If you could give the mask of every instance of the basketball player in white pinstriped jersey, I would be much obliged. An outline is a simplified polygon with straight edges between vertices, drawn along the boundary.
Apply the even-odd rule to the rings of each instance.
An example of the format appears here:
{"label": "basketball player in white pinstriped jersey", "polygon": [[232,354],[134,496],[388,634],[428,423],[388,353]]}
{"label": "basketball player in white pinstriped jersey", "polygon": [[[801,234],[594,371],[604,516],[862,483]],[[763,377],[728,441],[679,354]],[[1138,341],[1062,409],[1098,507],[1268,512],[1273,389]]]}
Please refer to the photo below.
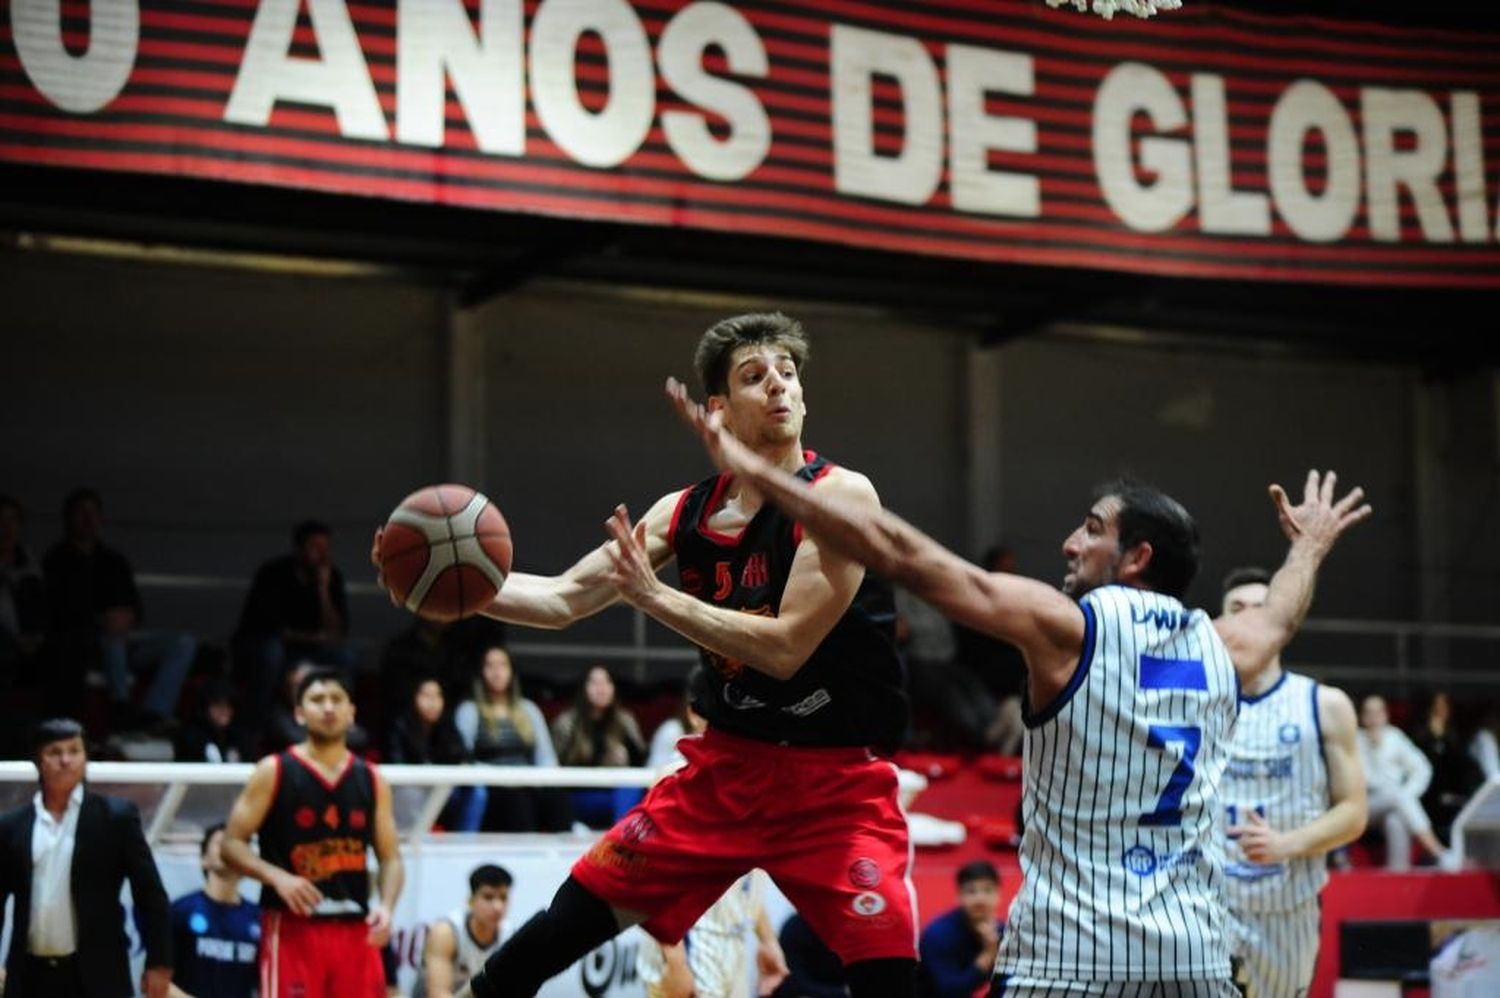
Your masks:
{"label": "basketball player in white pinstriped jersey", "polygon": [[[1319,893],[1327,881],[1326,853],[1362,835],[1367,816],[1365,781],[1358,750],[1355,709],[1345,692],[1283,669],[1277,657],[1265,671],[1241,689],[1240,716],[1233,736],[1223,793],[1230,841],[1226,883],[1232,953],[1237,960],[1238,980],[1248,998],[1300,998],[1308,993],[1315,969],[1320,933]],[[1271,575],[1260,568],[1242,568],[1228,574],[1223,584],[1223,612],[1228,617],[1266,603]]]}
{"label": "basketball player in white pinstriped jersey", "polygon": [[667,393],[719,465],[753,486],[823,543],[905,587],[959,622],[1019,646],[1029,665],[1022,893],[1011,910],[993,991],[1006,995],[1233,995],[1223,899],[1224,839],[1219,796],[1237,704],[1236,676],[1251,682],[1270,665],[1307,613],[1318,567],[1345,529],[1370,515],[1359,488],[1335,503],[1335,475],[1309,472],[1302,502],[1294,508],[1279,485],[1270,488],[1290,549],[1263,606],[1213,621],[1178,602],[1197,566],[1197,528],[1182,506],[1156,490],[1124,482],[1106,488],[1062,548],[1069,565],[1062,593],[1037,581],[981,570],[887,511],[840,508],[740,445],[671,381]]}

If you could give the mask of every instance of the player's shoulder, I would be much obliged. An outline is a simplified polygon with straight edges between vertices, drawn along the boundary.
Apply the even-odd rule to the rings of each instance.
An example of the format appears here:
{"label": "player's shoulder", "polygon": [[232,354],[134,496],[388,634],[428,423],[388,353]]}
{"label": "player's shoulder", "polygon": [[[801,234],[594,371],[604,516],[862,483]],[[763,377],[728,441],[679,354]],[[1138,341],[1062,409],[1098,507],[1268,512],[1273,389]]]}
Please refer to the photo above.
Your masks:
{"label": "player's shoulder", "polygon": [[813,485],[825,494],[832,494],[840,499],[870,503],[878,505],[880,501],[878,493],[871,479],[861,472],[839,465],[829,465],[826,471],[814,480]]}
{"label": "player's shoulder", "polygon": [[1357,728],[1357,714],[1352,700],[1346,692],[1338,687],[1316,683],[1316,700],[1319,717],[1319,722],[1325,737],[1352,734]]}

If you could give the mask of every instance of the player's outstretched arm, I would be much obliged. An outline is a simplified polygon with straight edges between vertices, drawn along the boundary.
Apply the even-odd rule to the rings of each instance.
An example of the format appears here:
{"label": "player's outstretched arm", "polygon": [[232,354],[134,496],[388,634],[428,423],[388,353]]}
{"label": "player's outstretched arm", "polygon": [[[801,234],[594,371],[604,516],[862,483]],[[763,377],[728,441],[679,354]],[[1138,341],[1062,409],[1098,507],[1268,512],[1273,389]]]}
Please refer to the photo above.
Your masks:
{"label": "player's outstretched arm", "polygon": [[[619,594],[609,579],[611,561],[602,546],[591,551],[559,576],[544,576],[520,572],[511,573],[494,601],[482,612],[486,615],[510,623],[542,629],[560,629],[610,606],[619,599]],[[654,571],[661,571],[673,558],[668,535],[672,515],[681,492],[665,495],[651,507],[643,521],[647,526],[647,549]],[[381,532],[376,530],[370,558],[378,570],[380,563]]]}
{"label": "player's outstretched arm", "polygon": [[1371,505],[1362,503],[1364,492],[1359,486],[1335,502],[1337,475],[1332,471],[1322,474],[1309,470],[1301,503],[1293,507],[1281,485],[1271,484],[1269,491],[1277,510],[1279,522],[1290,543],[1286,559],[1272,578],[1264,605],[1215,619],[1215,626],[1228,648],[1242,682],[1248,682],[1261,673],[1287,645],[1306,616],[1312,600],[1318,569],[1343,533],[1372,514]]}
{"label": "player's outstretched arm", "polygon": [[765,461],[722,429],[722,422],[693,402],[679,382],[668,380],[667,394],[683,420],[700,438],[717,465],[749,481],[823,546],[896,582],[958,622],[1016,645],[1025,654],[1029,669],[1070,673],[1080,654],[1086,623],[1077,604],[1060,592],[1037,581],[1003,573],[990,573],[960,557],[880,505],[842,502],[839,494],[814,488]]}
{"label": "player's outstretched arm", "polygon": [[1354,708],[1348,696],[1337,688],[1320,685],[1317,690],[1318,710],[1328,777],[1330,808],[1303,826],[1279,831],[1273,830],[1254,810],[1247,813],[1248,824],[1228,828],[1228,833],[1238,838],[1241,847],[1252,862],[1269,865],[1288,858],[1321,856],[1358,838],[1364,831],[1367,821],[1367,796],[1365,780],[1356,740],[1357,721]]}

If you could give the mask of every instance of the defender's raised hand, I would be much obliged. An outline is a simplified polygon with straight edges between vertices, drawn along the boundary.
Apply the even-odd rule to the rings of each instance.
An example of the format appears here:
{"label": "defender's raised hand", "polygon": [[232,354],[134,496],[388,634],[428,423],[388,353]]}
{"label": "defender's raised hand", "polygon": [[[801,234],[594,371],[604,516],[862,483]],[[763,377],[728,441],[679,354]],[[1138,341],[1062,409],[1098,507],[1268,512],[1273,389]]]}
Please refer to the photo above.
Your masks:
{"label": "defender's raised hand", "polygon": [[1271,485],[1269,491],[1276,508],[1281,527],[1288,540],[1294,543],[1301,541],[1312,543],[1325,552],[1332,547],[1345,530],[1371,516],[1372,508],[1368,503],[1360,504],[1364,496],[1363,488],[1356,487],[1338,501],[1334,501],[1338,474],[1331,470],[1321,475],[1317,470],[1310,470],[1305,484],[1303,502],[1293,507],[1284,489],[1278,484]]}

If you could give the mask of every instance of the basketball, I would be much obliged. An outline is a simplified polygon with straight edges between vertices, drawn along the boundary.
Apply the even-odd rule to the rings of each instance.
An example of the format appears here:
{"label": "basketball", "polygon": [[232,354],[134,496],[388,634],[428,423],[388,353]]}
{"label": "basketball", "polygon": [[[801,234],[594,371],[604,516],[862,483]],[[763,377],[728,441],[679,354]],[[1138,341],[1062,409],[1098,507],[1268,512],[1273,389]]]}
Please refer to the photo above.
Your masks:
{"label": "basketball", "polygon": [[509,529],[499,509],[482,494],[464,485],[445,484],[425,487],[407,496],[391,514],[384,527],[380,545],[380,569],[382,581],[394,598],[412,612],[429,619],[447,622],[470,616],[484,609],[499,591],[511,569],[512,545]]}

